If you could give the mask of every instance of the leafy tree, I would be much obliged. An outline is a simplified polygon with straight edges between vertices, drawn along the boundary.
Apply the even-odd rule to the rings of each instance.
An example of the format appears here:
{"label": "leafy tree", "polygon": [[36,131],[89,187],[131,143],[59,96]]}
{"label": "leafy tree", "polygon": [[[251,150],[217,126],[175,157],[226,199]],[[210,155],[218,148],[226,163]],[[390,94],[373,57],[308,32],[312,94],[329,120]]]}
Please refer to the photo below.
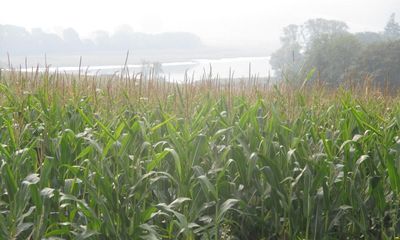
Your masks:
{"label": "leafy tree", "polygon": [[64,41],[69,42],[76,44],[77,43],[81,43],[81,40],[78,33],[73,29],[72,28],[68,28],[64,30],[63,31],[63,37]]}
{"label": "leafy tree", "polygon": [[292,24],[293,25],[289,25],[283,29],[283,34],[280,39],[282,46],[275,52],[271,55],[270,64],[275,71],[280,74],[284,74],[286,78],[294,78],[301,68],[303,61],[302,47],[299,40],[300,36],[300,27]]}
{"label": "leafy tree", "polygon": [[347,32],[348,28],[347,24],[343,22],[335,20],[328,20],[319,18],[317,19],[311,19],[307,21],[303,24],[301,33],[303,40],[303,44],[306,48],[310,47],[310,46],[314,41],[315,40],[324,35],[331,35],[345,33]]}
{"label": "leafy tree", "polygon": [[383,41],[383,37],[381,34],[374,32],[358,32],[360,33],[356,33],[355,35],[360,42],[365,45],[376,43]]}
{"label": "leafy tree", "polygon": [[92,38],[96,46],[97,46],[101,49],[108,50],[111,48],[110,39],[110,35],[108,32],[100,30],[99,30],[92,33]]}
{"label": "leafy tree", "polygon": [[289,46],[300,43],[299,42],[299,34],[300,26],[293,24],[292,24],[283,28],[283,34],[280,38],[282,45]]}
{"label": "leafy tree", "polygon": [[358,58],[358,55],[361,50],[361,45],[357,38],[353,35],[348,33],[337,33],[332,35],[326,34],[322,35],[313,40],[306,54],[306,69],[310,69],[315,67],[318,72],[320,79],[334,86],[335,86],[345,79],[347,73],[352,70]]}
{"label": "leafy tree", "polygon": [[[11,54],[18,54],[22,52],[27,48],[26,43],[30,41],[30,34],[24,28],[11,25],[0,25],[0,47],[1,45],[0,52],[4,55],[7,51]],[[10,46],[18,46],[18,48],[14,48],[10,49],[8,47]]]}
{"label": "leafy tree", "polygon": [[287,46],[283,46],[276,51],[272,54],[270,60],[270,64],[272,68],[275,72],[279,74],[283,74],[286,78],[290,79],[296,77],[300,70],[303,64],[304,60],[303,54],[301,52],[301,47],[298,43]]}
{"label": "leafy tree", "polygon": [[394,87],[400,87],[400,40],[395,41],[385,41],[378,43],[373,44],[366,46],[360,55],[358,63],[358,71],[365,74],[372,74],[377,85],[383,87],[387,83]]}
{"label": "leafy tree", "polygon": [[395,20],[395,13],[393,13],[390,17],[384,29],[384,36],[388,38],[390,40],[395,40],[400,38],[400,25]]}
{"label": "leafy tree", "polygon": [[[302,79],[307,73],[307,69],[303,69],[305,61],[305,56],[311,49],[315,52],[313,44],[318,43],[318,39],[328,37],[332,35],[347,33],[347,25],[343,22],[333,20],[317,19],[310,19],[302,25],[289,25],[283,29],[283,34],[280,39],[282,44],[280,48],[271,55],[270,64],[275,72],[283,75],[283,77],[291,80]],[[317,59],[314,53],[311,53],[313,58]],[[313,65],[312,61],[309,61],[309,65]]]}
{"label": "leafy tree", "polygon": [[0,25],[0,56],[4,55],[8,52],[12,55],[22,55],[52,53],[79,53],[95,51],[118,51],[130,49],[154,50],[155,49],[191,49],[198,48],[203,46],[200,38],[194,34],[182,32],[176,32],[156,34],[150,34],[135,32],[127,25],[122,26],[111,36],[106,32],[99,31],[94,34],[94,41],[87,39],[82,39],[74,29],[70,28],[64,30],[61,37],[56,34],[43,32],[40,28],[35,28],[29,31],[21,27],[10,25]]}
{"label": "leafy tree", "polygon": [[270,63],[277,74],[284,73],[284,77],[296,77],[302,79],[311,69],[315,68],[317,72],[313,78],[319,77],[319,79],[333,86],[338,86],[350,73],[353,78],[364,79],[366,74],[373,77],[378,86],[383,86],[388,83],[392,86],[400,87],[400,26],[395,20],[395,15],[392,14],[387,24],[383,33],[367,32],[352,34],[347,31],[348,27],[344,22],[321,19],[312,19],[299,26],[295,25],[290,25],[284,28],[281,40],[282,46],[275,52],[271,56]]}

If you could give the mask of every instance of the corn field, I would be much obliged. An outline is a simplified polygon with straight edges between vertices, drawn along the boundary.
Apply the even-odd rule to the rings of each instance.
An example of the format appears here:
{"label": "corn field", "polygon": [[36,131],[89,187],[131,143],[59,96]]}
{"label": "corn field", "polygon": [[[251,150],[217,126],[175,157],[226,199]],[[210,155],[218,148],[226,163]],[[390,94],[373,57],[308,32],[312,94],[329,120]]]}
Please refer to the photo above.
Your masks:
{"label": "corn field", "polygon": [[15,71],[2,71],[0,78],[0,239],[238,239],[395,239],[400,236],[400,107],[398,96],[389,96],[368,88],[330,90],[322,86],[301,86],[282,84],[271,86],[253,80],[240,84],[229,81],[223,84],[211,79],[198,82],[175,83],[144,79],[138,76],[112,76],[108,77]]}

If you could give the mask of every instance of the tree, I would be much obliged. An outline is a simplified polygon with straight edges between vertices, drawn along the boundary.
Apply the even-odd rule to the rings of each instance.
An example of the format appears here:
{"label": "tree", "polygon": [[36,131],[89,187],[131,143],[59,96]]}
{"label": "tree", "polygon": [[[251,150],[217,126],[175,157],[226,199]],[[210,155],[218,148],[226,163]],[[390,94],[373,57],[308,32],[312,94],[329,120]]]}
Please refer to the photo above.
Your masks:
{"label": "tree", "polygon": [[285,75],[285,78],[292,79],[296,77],[302,67],[304,58],[301,52],[301,46],[297,43],[290,45],[285,45],[278,49],[278,50],[271,54],[270,63],[271,67],[276,73]]}
{"label": "tree", "polygon": [[160,49],[195,49],[203,47],[201,40],[198,36],[190,33],[182,32],[172,32],[156,34],[151,34],[134,32],[132,28],[127,25],[121,26],[115,33],[110,36],[107,32],[102,31],[98,31],[93,34],[93,40],[89,39],[82,39],[74,29],[68,28],[63,31],[61,37],[57,34],[45,32],[39,28],[33,28],[30,32],[24,28],[11,25],[0,25],[0,58],[5,56],[8,51],[11,55],[24,56],[51,53],[65,54],[78,53],[85,53],[96,51],[125,51],[129,49],[151,50]]}
{"label": "tree", "polygon": [[271,54],[270,63],[273,70],[278,73],[286,75],[284,76],[290,79],[295,78],[301,67],[303,62],[302,47],[299,42],[299,33],[300,27],[294,24],[286,26],[283,30],[283,34],[280,39],[282,46],[278,50]]}
{"label": "tree", "polygon": [[301,34],[302,34],[303,42],[304,47],[307,48],[312,44],[314,40],[322,36],[322,35],[327,36],[338,34],[346,33],[348,32],[348,28],[347,24],[341,21],[333,20],[328,20],[319,18],[317,19],[311,19],[307,21],[303,24]]}
{"label": "tree", "polygon": [[386,83],[390,83],[390,86],[400,87],[400,40],[395,41],[385,41],[369,45],[365,47],[360,56],[358,64],[358,71],[365,74],[371,74],[374,78],[375,83],[379,86],[383,87]]}
{"label": "tree", "polygon": [[73,29],[72,28],[68,28],[64,30],[63,29],[62,37],[63,35],[64,45],[64,51],[72,52],[77,51],[79,51],[83,49],[83,44],[80,38],[78,33]]}
{"label": "tree", "polygon": [[361,45],[357,38],[353,35],[348,33],[338,33],[329,35],[327,34],[322,35],[315,39],[314,39],[306,53],[306,64],[305,62],[306,69],[311,69],[315,67],[319,74],[320,79],[334,86],[336,86],[344,80],[347,72],[351,71],[357,60],[361,49]]}
{"label": "tree", "polygon": [[383,38],[381,34],[374,32],[358,32],[360,33],[356,33],[355,35],[359,41],[363,44],[367,44],[366,45],[375,43],[380,42],[384,39]]}
{"label": "tree", "polygon": [[363,80],[366,74],[374,77],[377,85],[383,87],[387,82],[392,86],[400,87],[400,26],[395,20],[395,15],[392,14],[387,24],[383,33],[367,32],[352,34],[347,31],[348,27],[344,22],[321,19],[312,19],[299,26],[295,25],[290,25],[284,28],[281,40],[282,46],[271,55],[270,64],[277,74],[286,73],[285,76],[294,77],[301,80],[311,69],[315,68],[317,72],[314,77],[319,77],[319,79],[332,86],[337,86],[343,82],[350,74],[353,79]]}
{"label": "tree", "polygon": [[0,52],[2,54],[4,54],[8,52],[11,54],[19,54],[22,52],[26,51],[28,47],[27,47],[26,43],[30,41],[30,36],[29,32],[27,32],[25,28],[15,26],[11,25],[0,25],[0,47],[1,45]]}
{"label": "tree", "polygon": [[[307,73],[307,69],[302,70],[306,60],[305,55],[314,46],[312,45],[319,42],[317,40],[323,36],[324,40],[329,39],[332,35],[343,34],[347,33],[348,26],[343,22],[333,20],[317,19],[310,19],[302,25],[288,25],[283,30],[283,34],[280,39],[282,44],[280,48],[271,55],[270,64],[274,71],[279,74],[283,74],[285,78],[293,79],[300,78],[301,79]],[[314,52],[311,56],[316,57]],[[309,61],[311,65],[312,61]]]}
{"label": "tree", "polygon": [[389,40],[393,40],[400,39],[400,25],[395,20],[395,13],[392,13],[384,29],[384,36],[388,38]]}
{"label": "tree", "polygon": [[294,24],[291,24],[283,28],[283,34],[280,38],[282,45],[289,46],[299,43],[299,31],[300,27],[299,26]]}
{"label": "tree", "polygon": [[92,33],[92,38],[95,44],[101,48],[102,49],[108,49],[110,41],[110,36],[108,32],[100,30],[99,30]]}

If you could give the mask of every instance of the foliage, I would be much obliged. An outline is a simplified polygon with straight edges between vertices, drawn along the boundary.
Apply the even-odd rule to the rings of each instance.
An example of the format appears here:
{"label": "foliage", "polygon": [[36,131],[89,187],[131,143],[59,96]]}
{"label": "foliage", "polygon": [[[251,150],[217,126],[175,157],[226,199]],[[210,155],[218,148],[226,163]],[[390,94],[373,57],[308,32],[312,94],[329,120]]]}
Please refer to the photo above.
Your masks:
{"label": "foliage", "polygon": [[308,69],[315,67],[318,71],[318,77],[324,81],[337,87],[352,71],[351,66],[354,66],[358,60],[358,56],[362,48],[361,44],[355,36],[351,34],[345,33],[346,34],[323,35],[313,41],[312,46],[306,53],[306,65]]}
{"label": "foliage", "polygon": [[67,54],[100,53],[118,52],[130,50],[157,50],[161,49],[165,50],[178,49],[198,49],[203,47],[201,40],[197,35],[185,32],[170,32],[154,34],[135,32],[128,26],[124,26],[111,34],[107,32],[101,31],[94,32],[91,39],[84,39],[72,28],[63,29],[61,36],[53,33],[46,32],[39,28],[35,28],[30,31],[22,27],[11,25],[0,25],[0,55],[4,55],[9,52],[12,56],[19,55],[25,56],[39,54]]}
{"label": "foliage", "polygon": [[395,13],[393,13],[390,17],[384,29],[384,36],[391,40],[399,39],[400,37],[400,24],[395,21]]}
{"label": "foliage", "polygon": [[400,86],[400,67],[400,40],[395,41],[382,42],[369,45],[362,53],[358,62],[358,69],[366,74],[373,74],[373,79],[374,77],[376,83],[381,86],[388,84],[394,89]]}
{"label": "foliage", "polygon": [[327,36],[338,34],[342,34],[347,32],[347,25],[340,21],[320,19],[310,19],[300,26],[292,24],[283,29],[283,34],[281,37],[282,46],[271,55],[270,64],[274,70],[286,79],[301,79],[305,73],[303,67],[307,59],[307,54],[312,51],[316,51],[315,45]]}
{"label": "foliage", "polygon": [[45,73],[3,72],[0,76],[0,224],[0,239],[347,239],[390,239],[400,235],[399,210],[400,174],[399,101],[376,93],[356,96],[356,92],[326,92],[324,88],[308,88],[294,89],[285,84],[269,88],[247,85],[221,85],[209,79],[199,83],[177,84],[156,81],[142,82],[130,77],[110,78],[73,76]]}
{"label": "foliage", "polygon": [[312,45],[314,41],[321,37],[328,35],[328,36],[338,34],[342,34],[347,33],[348,27],[346,23],[339,21],[335,20],[317,19],[310,19],[304,23],[303,28],[302,34],[304,39],[304,45],[305,43],[307,49],[310,48],[310,44]]}
{"label": "foliage", "polygon": [[375,80],[376,84],[382,87],[385,83],[391,86],[399,86],[398,64],[400,61],[400,53],[398,49],[400,37],[400,29],[399,25],[395,20],[395,15],[392,14],[387,24],[383,33],[363,32],[354,34],[347,32],[347,25],[342,22],[332,20],[316,19],[312,19],[299,26],[295,25],[290,25],[283,30],[282,42],[282,46],[271,55],[270,64],[277,74],[276,77],[284,76],[290,76],[291,79],[303,79],[311,68],[316,68],[317,74],[313,78],[333,86],[338,86],[346,81],[368,81]]}

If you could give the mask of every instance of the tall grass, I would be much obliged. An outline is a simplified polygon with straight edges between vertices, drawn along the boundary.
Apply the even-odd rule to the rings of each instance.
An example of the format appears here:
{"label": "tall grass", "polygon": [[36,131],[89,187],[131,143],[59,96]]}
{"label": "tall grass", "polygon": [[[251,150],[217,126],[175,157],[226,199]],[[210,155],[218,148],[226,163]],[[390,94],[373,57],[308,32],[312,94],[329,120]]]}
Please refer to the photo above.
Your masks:
{"label": "tall grass", "polygon": [[333,91],[320,86],[298,87],[287,83],[271,87],[256,81],[238,84],[230,80],[225,85],[211,79],[199,82],[173,83],[143,78],[139,75],[114,77],[79,76],[56,73],[33,73],[13,71],[0,73],[0,239],[359,239],[391,239],[400,235],[399,213],[400,169],[400,106],[395,96],[384,96],[376,91]]}

